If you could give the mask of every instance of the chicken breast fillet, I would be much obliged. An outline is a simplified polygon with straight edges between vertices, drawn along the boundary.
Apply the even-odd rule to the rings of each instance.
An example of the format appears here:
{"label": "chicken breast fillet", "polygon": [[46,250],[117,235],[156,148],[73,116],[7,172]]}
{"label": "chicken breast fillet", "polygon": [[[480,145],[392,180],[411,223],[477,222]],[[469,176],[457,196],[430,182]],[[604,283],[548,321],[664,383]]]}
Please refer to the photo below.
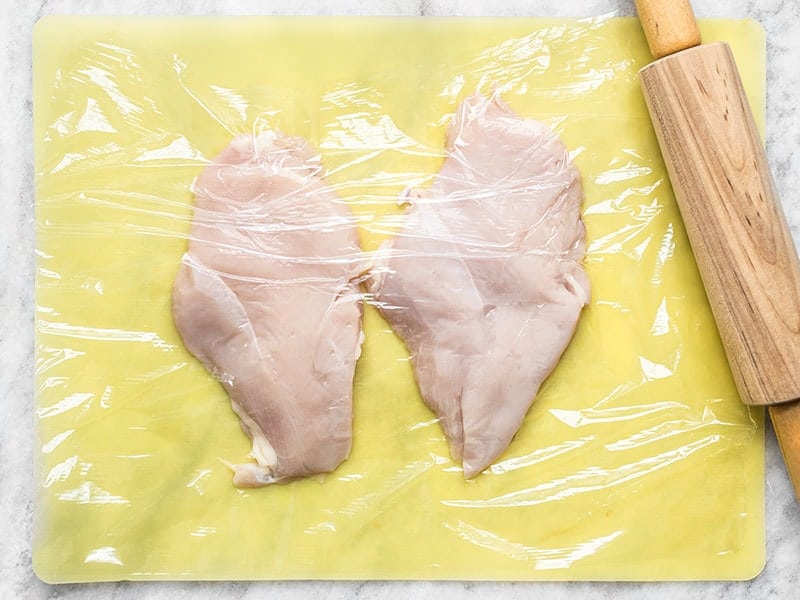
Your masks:
{"label": "chicken breast fillet", "polygon": [[421,397],[439,417],[455,460],[463,462],[464,477],[472,477],[490,465],[506,448],[519,427],[540,386],[557,363],[573,335],[582,307],[588,303],[590,286],[582,265],[585,248],[585,231],[580,214],[582,190],[579,174],[560,139],[544,124],[516,116],[499,98],[474,95],[462,101],[448,134],[446,159],[429,190],[407,190],[405,200],[409,205],[403,231],[383,249],[372,270],[370,286],[381,312],[409,349]]}
{"label": "chicken breast fillet", "polygon": [[354,219],[345,203],[323,184],[319,159],[302,140],[272,132],[237,137],[200,175],[195,184],[195,204],[188,248],[173,287],[173,318],[186,347],[221,381],[244,430],[252,440],[253,463],[232,466],[235,485],[242,487],[260,486],[282,479],[332,471],[348,456],[351,446],[352,394],[354,371],[362,340],[359,275],[363,270]]}

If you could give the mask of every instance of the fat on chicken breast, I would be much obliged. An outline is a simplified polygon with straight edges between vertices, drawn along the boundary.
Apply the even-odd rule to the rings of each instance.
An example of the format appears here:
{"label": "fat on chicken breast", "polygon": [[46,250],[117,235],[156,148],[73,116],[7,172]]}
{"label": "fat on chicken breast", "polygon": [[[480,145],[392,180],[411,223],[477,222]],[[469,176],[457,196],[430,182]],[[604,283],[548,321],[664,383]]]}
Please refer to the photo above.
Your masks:
{"label": "fat on chicken breast", "polygon": [[407,189],[402,202],[408,203],[403,230],[380,251],[370,274],[369,288],[384,318],[404,341],[411,356],[417,384],[424,402],[437,414],[450,444],[452,457],[463,464],[464,477],[473,477],[495,461],[509,445],[545,378],[550,374],[573,336],[580,313],[589,300],[590,283],[581,263],[585,252],[585,231],[580,212],[583,196],[580,176],[563,143],[546,124],[517,115],[495,95],[490,98],[477,94],[462,101],[447,135],[446,159],[428,189]]}
{"label": "fat on chicken breast", "polygon": [[351,446],[353,377],[362,342],[360,276],[364,270],[355,221],[347,205],[324,183],[320,159],[304,140],[271,131],[255,135],[239,135],[205,168],[194,183],[195,201],[188,246],[173,286],[173,320],[186,346],[223,385],[244,430],[251,439],[254,462],[231,466],[236,487],[253,487],[302,476],[333,471],[349,454]]}

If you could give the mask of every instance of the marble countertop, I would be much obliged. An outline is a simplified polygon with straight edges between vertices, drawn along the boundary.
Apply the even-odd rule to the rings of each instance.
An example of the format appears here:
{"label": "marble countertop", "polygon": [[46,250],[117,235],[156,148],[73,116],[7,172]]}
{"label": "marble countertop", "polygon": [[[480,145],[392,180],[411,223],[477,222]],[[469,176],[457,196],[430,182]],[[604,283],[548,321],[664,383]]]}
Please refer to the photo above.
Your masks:
{"label": "marble countertop", "polygon": [[[800,528],[800,504],[795,501],[772,429],[767,430],[766,463],[767,564],[763,572],[750,582],[603,583],[342,582],[166,583],[130,583],[52,586],[40,582],[32,572],[30,543],[34,507],[31,471],[33,430],[33,175],[31,129],[31,26],[44,14],[305,14],[563,16],[632,15],[631,0],[506,0],[502,2],[439,0],[200,0],[189,2],[182,0],[40,0],[7,0],[2,10],[2,48],[0,68],[8,93],[0,95],[0,104],[8,129],[0,147],[0,181],[5,192],[0,230],[0,338],[0,419],[6,425],[0,439],[0,539],[0,598],[253,598],[267,596],[276,599],[301,597],[340,598],[413,596],[423,598],[523,598],[534,595],[551,598],[747,598],[797,598],[800,590]],[[800,244],[800,152],[800,117],[795,110],[800,92],[800,70],[796,69],[800,48],[800,6],[794,2],[778,0],[693,0],[698,17],[749,17],[757,20],[766,28],[768,48],[767,147],[777,186],[796,243]]]}

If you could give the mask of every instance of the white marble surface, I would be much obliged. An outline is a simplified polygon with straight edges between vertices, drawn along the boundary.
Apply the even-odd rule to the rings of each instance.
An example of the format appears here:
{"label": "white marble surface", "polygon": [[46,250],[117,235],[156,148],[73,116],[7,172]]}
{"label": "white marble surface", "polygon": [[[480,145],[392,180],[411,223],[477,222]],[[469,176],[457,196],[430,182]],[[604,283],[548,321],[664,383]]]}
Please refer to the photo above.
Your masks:
{"label": "white marble surface", "polygon": [[[33,180],[31,126],[31,26],[44,14],[321,14],[590,16],[604,14],[631,15],[633,0],[507,0],[503,1],[409,0],[251,0],[41,0],[3,0],[0,40],[0,77],[7,91],[0,95],[0,108],[7,121],[0,148],[0,187],[4,190],[0,223],[0,421],[3,425],[0,441],[0,598],[276,598],[386,598],[409,596],[424,598],[627,598],[800,598],[800,505],[794,499],[771,428],[767,433],[767,564],[762,574],[750,582],[622,583],[527,583],[399,582],[168,583],[49,586],[37,580],[31,569],[33,414]],[[796,193],[800,183],[800,118],[795,111],[800,95],[800,35],[800,4],[792,0],[693,0],[698,16],[753,17],[765,25],[768,42],[768,107],[767,144],[778,187],[796,242],[800,243],[800,197]]]}

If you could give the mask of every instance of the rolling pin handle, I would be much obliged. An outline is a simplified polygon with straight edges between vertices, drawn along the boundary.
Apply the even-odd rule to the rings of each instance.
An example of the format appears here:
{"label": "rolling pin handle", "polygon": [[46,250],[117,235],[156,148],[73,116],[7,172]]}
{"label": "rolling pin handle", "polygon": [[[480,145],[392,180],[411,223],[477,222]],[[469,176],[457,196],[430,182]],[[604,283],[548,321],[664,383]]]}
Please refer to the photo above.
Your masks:
{"label": "rolling pin handle", "polygon": [[701,44],[701,38],[698,26],[689,0],[635,0],[636,7],[648,45],[653,56],[658,59]]}

